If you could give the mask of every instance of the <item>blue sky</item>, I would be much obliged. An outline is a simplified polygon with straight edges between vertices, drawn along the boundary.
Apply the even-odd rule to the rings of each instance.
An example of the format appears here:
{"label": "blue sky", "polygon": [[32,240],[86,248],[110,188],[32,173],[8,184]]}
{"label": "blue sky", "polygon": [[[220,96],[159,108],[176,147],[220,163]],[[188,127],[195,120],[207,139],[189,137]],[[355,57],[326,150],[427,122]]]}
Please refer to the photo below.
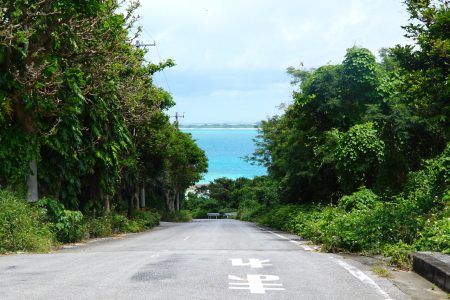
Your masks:
{"label": "blue sky", "polygon": [[277,0],[212,0],[208,1],[142,0],[138,12],[143,30],[141,40],[147,43],[155,40],[157,47],[150,47],[147,58],[154,63],[171,57],[178,65],[155,76],[156,83],[171,92],[177,104],[169,113],[185,112],[185,119],[180,123],[227,122],[255,122],[280,112],[277,108],[281,103],[289,103],[294,87],[289,84],[290,79],[285,71],[288,66],[314,68],[329,63],[341,63],[347,48],[356,45],[366,47],[376,54],[380,48],[408,43],[400,26],[408,23],[408,15],[400,0]]}

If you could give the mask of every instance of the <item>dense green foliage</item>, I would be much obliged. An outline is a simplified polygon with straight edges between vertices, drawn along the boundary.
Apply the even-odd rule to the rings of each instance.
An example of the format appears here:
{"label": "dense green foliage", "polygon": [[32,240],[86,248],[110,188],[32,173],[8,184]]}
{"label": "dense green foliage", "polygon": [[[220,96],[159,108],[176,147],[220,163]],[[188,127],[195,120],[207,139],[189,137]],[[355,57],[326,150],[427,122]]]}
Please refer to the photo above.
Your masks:
{"label": "dense green foliage", "polygon": [[206,185],[202,186],[192,193],[189,193],[183,203],[183,207],[192,213],[193,218],[207,218],[207,213],[226,213],[235,212],[248,208],[250,212],[254,211],[256,207],[271,206],[278,203],[278,189],[276,183],[266,177],[257,177],[251,180],[247,178],[238,178],[234,180],[227,178],[218,178]]}
{"label": "dense green foliage", "polygon": [[212,198],[199,196],[199,195],[191,193],[190,192],[188,196],[183,204],[183,208],[191,212],[193,218],[198,219],[207,219],[207,213],[216,212],[220,212],[221,208],[218,201]]}
{"label": "dense green foliage", "polygon": [[[263,177],[252,180],[243,180],[246,184],[236,185],[231,181],[227,181],[229,190],[221,190],[222,199],[229,199],[234,195],[239,195],[239,219],[255,221],[262,225],[294,233],[315,243],[321,244],[322,251],[353,251],[373,253],[383,253],[391,257],[391,262],[403,268],[410,268],[410,252],[417,250],[432,250],[450,254],[450,188],[450,143],[440,156],[426,162],[421,170],[410,173],[400,193],[394,196],[380,195],[363,186],[351,194],[342,196],[336,204],[324,203],[294,204],[276,203],[277,190],[269,189],[270,177]],[[186,201],[194,201],[194,207],[199,209],[213,200],[219,210],[218,201],[212,198],[203,198],[197,197]],[[273,199],[268,204],[265,199]]]}
{"label": "dense green foliage", "polygon": [[296,89],[293,93],[293,101],[282,114],[262,122],[259,134],[255,141],[257,149],[249,160],[268,167],[268,176],[247,180],[217,180],[204,189],[210,191],[188,201],[196,214],[203,214],[206,208],[238,208],[240,219],[255,220],[263,225],[291,232],[321,245],[324,251],[358,251],[382,253],[391,256],[392,262],[405,267],[409,267],[409,253],[415,250],[432,250],[450,254],[450,83],[449,79],[450,63],[450,13],[447,1],[428,1],[406,0],[405,4],[411,16],[411,24],[404,27],[415,44],[381,50],[379,63],[368,49],[354,46],[348,50],[341,64],[324,66],[311,70],[287,68]]}
{"label": "dense green foliage", "polygon": [[0,253],[24,251],[47,252],[62,243],[78,242],[90,238],[105,237],[120,233],[137,232],[149,229],[159,224],[160,217],[159,213],[141,210],[134,211],[131,219],[123,215],[115,213],[108,214],[100,217],[86,217],[79,211],[67,210],[59,201],[49,198],[44,198],[35,203],[30,204],[18,194],[7,190],[0,190]]}
{"label": "dense green foliage", "polygon": [[336,201],[344,194],[350,194],[363,185],[379,194],[392,195],[401,192],[410,171],[422,169],[424,159],[430,159],[442,152],[450,139],[449,86],[450,43],[448,33],[448,1],[418,1],[410,0],[405,3],[411,15],[412,23],[405,27],[409,35],[416,41],[415,45],[397,46],[380,52],[381,62],[377,63],[374,56],[369,50],[358,47],[349,48],[342,64],[322,66],[314,70],[287,69],[298,89],[294,92],[293,103],[287,107],[283,115],[264,121],[257,143],[258,149],[253,157],[253,161],[267,165],[271,178],[280,184],[283,200],[297,203]]}
{"label": "dense green foliage", "polygon": [[166,211],[164,215],[162,217],[163,220],[171,222],[191,222],[193,218],[192,213],[188,210],[182,210],[178,211]]}
{"label": "dense green foliage", "polygon": [[350,195],[343,196],[339,201],[337,206],[331,205],[300,205],[288,204],[257,211],[252,215],[262,224],[295,233],[316,243],[321,243],[324,250],[335,251],[367,251],[378,252],[395,247],[389,245],[401,245],[405,242],[412,249],[441,251],[445,253],[450,253],[449,215],[450,203],[449,177],[450,173],[450,143],[444,153],[428,163],[423,170],[411,174],[403,193],[392,198],[382,198],[369,189],[363,188]]}
{"label": "dense green foliage", "polygon": [[43,208],[46,213],[46,217],[45,221],[51,226],[52,230],[55,234],[58,241],[65,242],[75,242],[80,240],[85,237],[85,231],[83,219],[83,215],[81,212],[77,211],[66,210],[63,205],[59,202],[53,199],[47,198],[43,198],[37,203],[37,207]]}
{"label": "dense green foliage", "polygon": [[172,59],[156,64],[145,61],[146,49],[136,46],[135,42],[140,33],[134,13],[138,3],[133,1],[127,8],[118,0],[71,1],[67,0],[30,1],[26,0],[1,0],[0,8],[0,187],[23,190],[31,173],[30,162],[37,162],[39,196],[55,199],[42,204],[49,212],[48,221],[54,222],[60,240],[68,241],[77,240],[84,232],[79,225],[83,214],[95,217],[115,207],[118,212],[128,211],[128,216],[132,216],[133,210],[145,207],[142,195],[162,203],[161,210],[175,209],[175,197],[198,180],[207,168],[207,161],[204,153],[195,143],[190,135],[180,132],[164,112],[174,104],[171,94],[153,84],[153,74],[174,65]]}
{"label": "dense green foliage", "polygon": [[50,250],[53,244],[53,235],[49,228],[45,222],[45,213],[42,209],[29,207],[27,203],[15,194],[5,190],[0,190],[0,253],[22,251],[28,251],[45,252]]}
{"label": "dense green foliage", "polygon": [[[132,220],[142,224],[145,227],[151,228],[155,226],[159,225],[159,221],[161,217],[158,213],[149,211],[144,211],[140,210],[142,211],[134,211],[133,215],[132,216]],[[121,215],[117,215],[115,216],[119,216]]]}
{"label": "dense green foliage", "polygon": [[[288,67],[295,88],[292,101],[281,115],[263,121],[256,142],[257,149],[249,160],[267,166],[269,175],[253,179],[218,179],[184,199],[184,191],[198,180],[207,169],[207,160],[190,135],[180,132],[163,112],[174,104],[170,94],[153,84],[153,74],[175,64],[170,60],[155,65],[145,61],[145,50],[133,45],[134,4],[123,13],[118,13],[119,4],[117,0],[78,2],[63,0],[0,0],[0,187],[22,191],[26,184],[31,162],[37,162],[40,201],[32,206],[11,192],[0,190],[0,252],[29,250],[46,252],[54,242],[72,242],[89,237],[101,237],[123,232],[136,232],[159,224],[159,214],[145,210],[141,194],[160,210],[165,221],[184,221],[205,217],[207,212],[238,212],[242,220],[255,220],[264,225],[292,232],[321,245],[325,251],[362,251],[384,253],[399,265],[408,266],[408,254],[414,250],[430,250],[450,253],[450,39],[449,34],[450,14],[448,1],[404,0],[412,22],[404,27],[413,44],[382,49],[378,59],[367,49],[355,46],[348,49],[341,63],[308,70]],[[175,212],[179,200],[187,211]]]}
{"label": "dense green foliage", "polygon": [[414,39],[415,45],[398,46],[380,51],[380,62],[366,49],[358,47],[349,48],[342,64],[324,66],[314,70],[287,69],[298,89],[294,93],[293,102],[282,115],[263,122],[256,144],[258,148],[251,160],[269,167],[268,180],[277,183],[281,189],[279,197],[281,203],[294,203],[270,207],[256,201],[254,205],[242,206],[241,217],[256,220],[262,224],[292,232],[322,245],[322,249],[328,251],[359,251],[382,252],[391,257],[392,262],[405,267],[410,266],[409,253],[414,250],[430,250],[450,253],[449,215],[450,201],[450,88],[449,84],[450,46],[449,26],[450,13],[447,1],[426,1],[406,0],[405,4],[411,16],[411,24],[405,26],[408,36]]}

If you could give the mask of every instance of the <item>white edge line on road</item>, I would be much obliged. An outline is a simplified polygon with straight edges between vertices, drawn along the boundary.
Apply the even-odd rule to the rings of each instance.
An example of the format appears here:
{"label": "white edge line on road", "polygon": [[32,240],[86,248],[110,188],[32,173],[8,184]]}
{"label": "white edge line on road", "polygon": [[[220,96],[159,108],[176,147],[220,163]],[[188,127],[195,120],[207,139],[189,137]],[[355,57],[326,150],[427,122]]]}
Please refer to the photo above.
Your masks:
{"label": "white edge line on road", "polygon": [[386,292],[367,275],[362,271],[355,267],[339,259],[337,259],[333,257],[328,257],[332,260],[339,265],[345,269],[352,275],[359,280],[364,283],[370,285],[376,289],[379,294],[383,296],[383,299],[388,300],[393,300]]}
{"label": "white edge line on road", "polygon": [[[341,260],[337,259],[333,257],[329,257],[345,269],[352,275],[362,282],[370,285],[374,287],[378,292],[378,293],[382,295],[384,300],[393,300],[386,292],[367,275],[362,271],[355,267]],[[306,251],[311,251],[314,249],[308,246],[303,245],[297,241],[293,240],[281,235],[269,230],[265,230],[268,232],[278,237],[288,241],[295,244],[299,246]]]}
{"label": "white edge line on road", "polygon": [[189,239],[191,237],[189,236],[185,237],[183,240],[185,241]]}
{"label": "white edge line on road", "polygon": [[297,241],[293,240],[281,235],[269,230],[265,230],[268,232],[278,237],[289,241],[290,242],[299,246],[304,250],[307,251],[311,251],[314,249],[308,246],[304,245],[303,245]]}

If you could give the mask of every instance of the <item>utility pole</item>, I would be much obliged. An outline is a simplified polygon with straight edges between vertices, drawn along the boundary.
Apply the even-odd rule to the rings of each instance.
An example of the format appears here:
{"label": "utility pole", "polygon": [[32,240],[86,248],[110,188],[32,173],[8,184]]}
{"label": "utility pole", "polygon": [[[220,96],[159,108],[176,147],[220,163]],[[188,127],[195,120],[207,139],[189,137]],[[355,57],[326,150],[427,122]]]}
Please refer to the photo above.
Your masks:
{"label": "utility pole", "polygon": [[[144,208],[145,206],[145,181],[144,179],[140,193],[140,198],[137,204],[138,208]],[[138,40],[137,39],[135,44],[136,48],[144,48],[144,49],[149,46],[156,46],[156,42],[150,43],[148,44],[142,43]],[[135,134],[135,128],[133,133]],[[138,197],[139,199],[139,196]]]}
{"label": "utility pole", "polygon": [[[174,126],[178,129],[179,121],[177,121],[181,118],[184,118],[184,111],[182,115],[177,112],[176,111],[174,116],[169,116],[175,118]],[[180,207],[179,192],[180,191],[176,190],[175,199],[176,203],[175,204],[175,209],[176,211],[180,211]]]}
{"label": "utility pole", "polygon": [[179,120],[178,122],[179,118],[184,118],[184,112],[182,115],[177,112],[176,112],[174,116],[169,116],[175,118],[175,123],[178,127],[179,122]]}

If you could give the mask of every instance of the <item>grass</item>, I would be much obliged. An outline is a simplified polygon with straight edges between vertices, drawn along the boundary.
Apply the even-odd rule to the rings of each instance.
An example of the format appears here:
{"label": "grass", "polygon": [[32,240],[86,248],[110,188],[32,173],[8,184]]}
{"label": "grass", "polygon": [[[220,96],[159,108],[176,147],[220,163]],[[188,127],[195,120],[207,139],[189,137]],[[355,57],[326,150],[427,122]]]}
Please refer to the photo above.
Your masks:
{"label": "grass", "polygon": [[380,277],[387,278],[391,278],[392,276],[391,274],[386,267],[379,265],[374,265],[373,267],[372,265],[371,271]]}

